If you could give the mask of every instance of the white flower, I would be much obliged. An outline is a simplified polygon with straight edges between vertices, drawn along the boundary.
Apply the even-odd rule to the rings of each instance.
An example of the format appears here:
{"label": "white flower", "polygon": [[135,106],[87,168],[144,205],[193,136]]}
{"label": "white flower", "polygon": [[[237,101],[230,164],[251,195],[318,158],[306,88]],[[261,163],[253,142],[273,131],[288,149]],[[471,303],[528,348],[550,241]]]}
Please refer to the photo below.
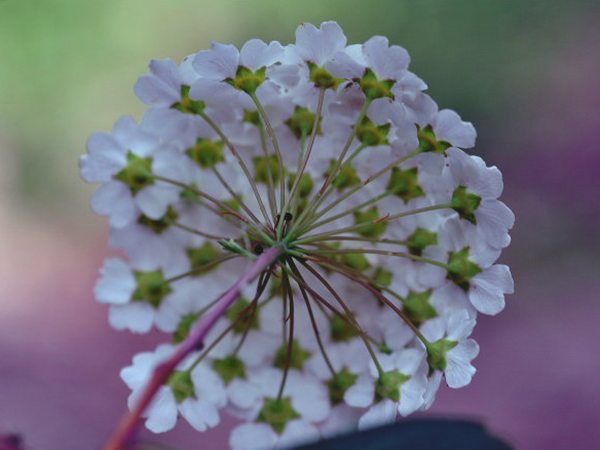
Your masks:
{"label": "white flower", "polygon": [[[476,129],[453,111],[440,108],[426,92],[427,84],[409,70],[409,53],[381,36],[351,45],[336,22],[299,25],[294,43],[286,45],[252,38],[240,48],[218,42],[178,63],[155,59],[134,86],[137,96],[148,106],[139,125],[129,116],[118,120],[111,133],[93,134],[81,162],[81,177],[100,186],[92,198],[93,210],[110,218],[109,243],[125,257],[106,260],[94,292],[98,301],[109,305],[109,321],[114,328],[143,333],[157,328],[169,343],[187,340],[193,327],[209,324],[203,348],[187,358],[160,389],[147,414],[147,426],[156,433],[172,428],[180,414],[199,431],[216,425],[222,411],[243,421],[229,436],[233,449],[281,448],[358,427],[367,428],[431,406],[443,376],[452,388],[468,385],[475,371],[471,363],[479,349],[470,336],[478,313],[495,314],[504,308],[504,296],[514,290],[509,268],[496,262],[509,241],[515,215],[499,199],[503,186],[500,170],[461,150],[475,146]],[[129,404],[135,403],[156,364],[173,353],[172,344],[135,356],[133,365],[123,370],[123,378],[133,391]],[[230,286],[276,246],[280,251],[214,322],[202,320]]]}
{"label": "white flower", "polygon": [[[146,417],[146,427],[156,433],[166,432],[174,427],[179,413],[192,426],[199,432],[217,426],[220,420],[218,409],[224,405],[225,399],[225,393],[220,379],[210,369],[200,364],[190,370],[193,360],[193,354],[172,374],[167,384],[160,388],[154,399],[143,415]],[[143,389],[150,379],[154,368],[169,357],[175,349],[172,345],[162,344],[153,352],[146,352],[138,354],[133,358],[133,364],[121,370],[121,377],[132,391],[128,401],[130,408],[135,404]]]}
{"label": "white flower", "polygon": [[359,421],[359,428],[368,428],[382,423],[394,421],[398,412],[404,416],[418,410],[423,404],[426,385],[426,378],[427,366],[423,352],[416,349],[408,349],[400,352],[395,352],[389,355],[378,355],[382,370],[380,374],[374,364],[370,364],[370,371],[362,375],[356,383],[345,392],[344,400],[351,406],[369,408]]}
{"label": "white flower", "polygon": [[479,345],[472,339],[467,339],[471,334],[476,322],[468,313],[461,311],[449,315],[432,319],[424,323],[421,328],[421,332],[433,345],[430,355],[441,358],[440,365],[437,370],[442,369],[447,383],[451,388],[460,388],[469,384],[476,370],[470,363],[479,354]]}

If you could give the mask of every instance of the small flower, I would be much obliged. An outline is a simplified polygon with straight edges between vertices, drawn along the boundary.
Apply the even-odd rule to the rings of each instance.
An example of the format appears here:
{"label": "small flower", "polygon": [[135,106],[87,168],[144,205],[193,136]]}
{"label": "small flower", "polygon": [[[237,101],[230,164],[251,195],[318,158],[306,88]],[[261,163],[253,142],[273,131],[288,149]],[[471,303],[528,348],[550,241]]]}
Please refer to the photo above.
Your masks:
{"label": "small flower", "polygon": [[[175,426],[178,415],[184,417],[189,424],[199,431],[204,431],[208,428],[215,427],[220,422],[219,409],[225,404],[225,393],[220,379],[207,367],[200,365],[192,367],[193,358],[189,358],[182,366],[173,372],[164,386],[160,388],[155,398],[145,413],[147,428],[156,433],[166,432]],[[127,403],[132,407],[148,381],[154,368],[163,361],[174,351],[174,347],[167,344],[162,344],[153,352],[146,352],[138,354],[133,358],[133,364],[121,370],[121,377],[132,391]]]}
{"label": "small flower", "polygon": [[[470,337],[478,313],[494,315],[504,309],[504,296],[514,290],[509,267],[495,262],[509,242],[515,215],[499,200],[503,186],[500,171],[465,151],[475,145],[476,129],[452,110],[442,109],[424,92],[428,85],[409,70],[409,53],[380,36],[350,46],[339,24],[327,21],[318,26],[303,24],[297,29],[295,43],[287,45],[251,39],[240,48],[220,42],[181,61],[154,60],[136,83],[135,93],[148,107],[139,124],[129,117],[118,120],[111,133],[94,133],[80,162],[82,178],[101,185],[91,199],[93,211],[109,217],[111,245],[127,257],[106,259],[94,292],[99,302],[109,305],[109,321],[114,328],[144,333],[157,328],[168,343],[134,357],[133,364],[122,371],[122,378],[132,391],[129,403],[133,407],[158,364],[182,349],[187,355],[162,385],[146,414],[146,427],[158,433],[172,428],[180,415],[199,431],[216,426],[223,412],[243,421],[229,435],[232,449],[281,448],[358,427],[367,428],[430,407],[443,377],[451,388],[467,386],[476,370],[471,363],[480,349]],[[204,336],[203,348],[195,348],[199,336]]]}

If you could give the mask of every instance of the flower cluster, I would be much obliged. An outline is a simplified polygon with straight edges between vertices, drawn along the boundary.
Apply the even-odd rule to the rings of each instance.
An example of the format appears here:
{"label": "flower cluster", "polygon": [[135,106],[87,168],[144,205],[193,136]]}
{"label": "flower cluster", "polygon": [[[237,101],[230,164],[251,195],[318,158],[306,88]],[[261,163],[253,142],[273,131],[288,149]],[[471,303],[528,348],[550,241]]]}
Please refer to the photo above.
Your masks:
{"label": "flower cluster", "polygon": [[120,375],[132,391],[129,402],[134,405],[156,366],[171,355],[199,320],[258,255],[276,246],[280,253],[214,325],[203,348],[189,354],[167,380],[146,412],[146,426],[155,433],[170,430],[180,415],[199,431],[216,426],[224,412],[244,420],[229,437],[232,449],[275,448],[336,433],[355,426],[368,427],[430,407],[443,378],[452,389],[467,386],[476,370],[471,363],[478,353],[478,344],[470,338],[478,313],[495,315],[504,308],[504,295],[514,291],[509,267],[494,263],[508,243],[514,215],[498,198],[504,188],[500,171],[463,150],[475,146],[475,128],[451,110],[441,109],[424,91],[427,85],[408,69],[409,53],[378,35],[361,44],[348,45],[344,33],[334,21],[319,25],[303,24],[297,30],[294,45],[251,39],[240,48],[218,43],[180,62],[154,60],[135,86],[136,95],[149,107],[138,124],[131,116],[119,119],[110,133],[96,133],[88,141],[88,153],[81,158],[81,177],[99,185],[91,200],[93,211],[109,217],[111,245],[129,258],[107,258],[95,290],[97,301],[108,304],[111,326],[143,334],[155,328],[166,333],[168,342],[151,352],[139,353]]}

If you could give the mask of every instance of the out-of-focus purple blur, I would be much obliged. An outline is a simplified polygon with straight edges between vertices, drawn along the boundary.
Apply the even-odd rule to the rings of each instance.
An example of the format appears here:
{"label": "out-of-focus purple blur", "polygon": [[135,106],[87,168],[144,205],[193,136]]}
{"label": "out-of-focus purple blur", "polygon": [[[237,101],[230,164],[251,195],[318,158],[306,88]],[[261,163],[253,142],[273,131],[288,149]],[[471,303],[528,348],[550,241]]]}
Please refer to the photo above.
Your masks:
{"label": "out-of-focus purple blur", "polygon": [[[476,418],[521,450],[576,449],[595,448],[600,440],[600,391],[596,378],[600,372],[598,353],[600,222],[600,52],[600,9],[592,2],[558,2],[527,9],[512,2],[490,1],[487,9],[456,1],[457,14],[441,2],[429,1],[427,6],[383,1],[369,10],[358,1],[355,9],[336,1],[327,6],[305,1],[310,12],[265,0],[253,9],[238,2],[224,2],[221,8],[205,2],[186,2],[167,8],[160,2],[146,1],[138,19],[133,18],[142,3],[110,1],[96,12],[93,26],[85,10],[74,1],[40,11],[13,0],[0,1],[0,56],[9,63],[0,68],[0,434],[20,433],[28,450],[81,450],[98,448],[123,412],[128,391],[119,378],[119,369],[129,363],[134,353],[152,348],[160,338],[115,332],[107,324],[105,307],[93,301],[92,290],[102,259],[108,255],[106,220],[92,215],[85,204],[92,190],[77,179],[76,155],[84,151],[85,136],[97,129],[107,129],[118,115],[140,111],[129,91],[149,57],[178,56],[207,46],[209,38],[238,42],[254,36],[292,41],[294,25],[304,20],[339,19],[354,42],[372,34],[386,34],[412,52],[414,70],[429,83],[434,97],[474,122],[480,133],[477,151],[504,172],[505,200],[517,216],[512,244],[501,259],[512,267],[517,293],[507,298],[507,309],[497,317],[480,317],[475,336],[482,349],[475,363],[479,372],[467,389],[442,389],[433,408],[424,415]],[[217,429],[199,435],[183,422],[173,431],[157,437],[144,432],[142,436],[186,450],[227,449],[228,421]],[[264,18],[271,7],[282,19],[276,26]],[[43,32],[25,35],[29,25],[60,37],[48,40]],[[64,21],[65,30],[55,30],[52,20]],[[185,6],[193,9],[196,19],[188,17]],[[394,16],[406,26],[395,27]]]}

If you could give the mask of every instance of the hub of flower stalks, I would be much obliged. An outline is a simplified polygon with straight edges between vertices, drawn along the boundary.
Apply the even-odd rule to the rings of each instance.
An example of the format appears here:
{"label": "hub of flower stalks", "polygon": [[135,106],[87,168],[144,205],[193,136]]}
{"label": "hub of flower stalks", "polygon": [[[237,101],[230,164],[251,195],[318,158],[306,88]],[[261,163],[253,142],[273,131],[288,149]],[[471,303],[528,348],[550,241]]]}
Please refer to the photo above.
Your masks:
{"label": "hub of flower stalks", "polygon": [[[81,158],[81,174],[88,181],[102,184],[91,201],[95,212],[109,216],[111,244],[130,259],[107,258],[95,291],[99,301],[110,305],[109,321],[116,328],[141,333],[157,328],[168,335],[167,343],[135,359],[121,374],[139,400],[104,450],[122,450],[143,413],[152,431],[167,431],[181,415],[200,431],[216,425],[225,411],[248,419],[230,435],[232,450],[245,450],[250,439],[271,448],[289,445],[298,429],[314,430],[338,411],[337,405],[367,409],[358,425],[381,416],[380,402],[404,415],[428,406],[444,375],[452,388],[469,384],[478,347],[470,338],[477,312],[496,315],[504,306],[504,295],[513,291],[509,268],[493,263],[510,241],[513,213],[498,199],[502,185],[501,172],[462,150],[474,146],[475,129],[451,110],[441,110],[424,91],[426,84],[408,70],[408,52],[378,35],[361,45],[348,45],[339,25],[327,21],[318,28],[306,23],[298,28],[294,45],[250,39],[241,49],[217,42],[178,65],[168,60],[154,60],[134,90],[149,107],[139,125],[130,116],[118,120],[112,132],[91,136],[88,154]],[[162,410],[151,402],[158,393]],[[400,395],[402,386],[412,395]]]}

